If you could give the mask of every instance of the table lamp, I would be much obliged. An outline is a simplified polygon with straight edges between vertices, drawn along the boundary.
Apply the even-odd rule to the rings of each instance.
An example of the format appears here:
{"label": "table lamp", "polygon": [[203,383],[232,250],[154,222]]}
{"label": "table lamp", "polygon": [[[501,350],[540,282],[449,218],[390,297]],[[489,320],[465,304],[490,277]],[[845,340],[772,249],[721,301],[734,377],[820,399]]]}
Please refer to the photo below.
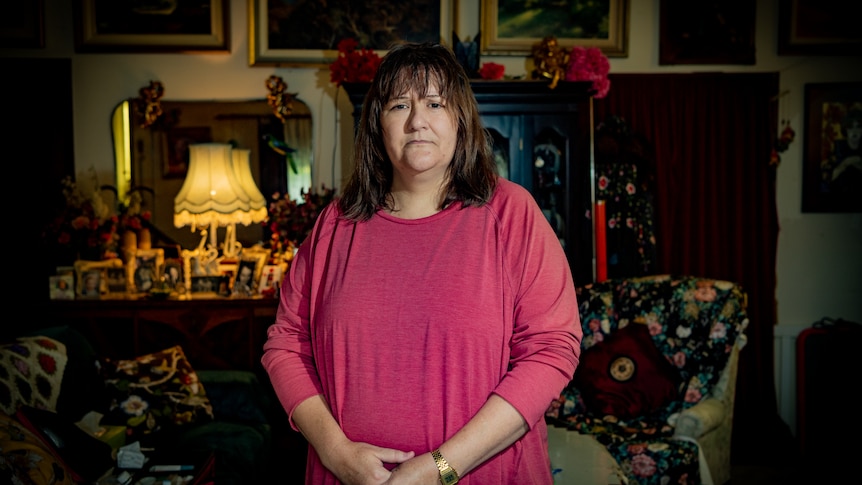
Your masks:
{"label": "table lamp", "polygon": [[209,236],[209,248],[206,252],[211,258],[213,251],[218,252],[217,227],[227,227],[228,240],[223,249],[223,257],[234,257],[238,252],[235,242],[235,224],[240,223],[246,225],[263,220],[266,216],[265,201],[262,207],[257,199],[253,208],[251,198],[236,175],[233,165],[232,145],[220,143],[202,143],[189,145],[190,159],[188,173],[174,203],[174,225],[178,227],[191,226],[191,230],[208,227],[202,231],[202,240],[198,250],[202,251],[208,233]]}

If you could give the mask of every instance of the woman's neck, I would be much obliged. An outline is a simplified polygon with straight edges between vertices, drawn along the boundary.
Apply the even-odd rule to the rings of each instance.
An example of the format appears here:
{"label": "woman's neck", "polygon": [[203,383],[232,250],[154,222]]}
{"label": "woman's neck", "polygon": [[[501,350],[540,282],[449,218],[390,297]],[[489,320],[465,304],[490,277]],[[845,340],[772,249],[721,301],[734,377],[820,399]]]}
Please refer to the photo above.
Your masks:
{"label": "woman's neck", "polygon": [[442,187],[441,183],[436,185],[415,185],[408,187],[393,187],[393,190],[389,193],[392,203],[392,209],[387,212],[397,217],[405,219],[417,219],[430,216],[440,211],[442,196],[441,198]]}

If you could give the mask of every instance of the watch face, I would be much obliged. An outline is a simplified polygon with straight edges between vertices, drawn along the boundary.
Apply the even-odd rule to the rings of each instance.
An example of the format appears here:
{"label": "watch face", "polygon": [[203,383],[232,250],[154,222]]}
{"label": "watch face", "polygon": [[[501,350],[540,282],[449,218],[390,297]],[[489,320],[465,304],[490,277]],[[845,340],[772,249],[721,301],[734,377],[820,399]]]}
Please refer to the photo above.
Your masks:
{"label": "watch face", "polygon": [[451,469],[441,475],[441,480],[444,485],[449,485],[454,484],[458,482],[458,478],[456,474]]}

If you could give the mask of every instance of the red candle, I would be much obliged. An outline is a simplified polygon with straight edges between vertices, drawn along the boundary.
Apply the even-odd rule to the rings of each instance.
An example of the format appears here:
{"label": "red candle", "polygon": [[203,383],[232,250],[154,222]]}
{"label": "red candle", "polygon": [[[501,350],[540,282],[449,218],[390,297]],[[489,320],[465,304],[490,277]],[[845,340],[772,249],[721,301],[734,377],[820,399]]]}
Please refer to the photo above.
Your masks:
{"label": "red candle", "polygon": [[596,247],[595,251],[596,257],[596,281],[601,282],[607,280],[607,256],[606,233],[606,225],[605,204],[605,200],[597,200],[595,208],[595,241]]}

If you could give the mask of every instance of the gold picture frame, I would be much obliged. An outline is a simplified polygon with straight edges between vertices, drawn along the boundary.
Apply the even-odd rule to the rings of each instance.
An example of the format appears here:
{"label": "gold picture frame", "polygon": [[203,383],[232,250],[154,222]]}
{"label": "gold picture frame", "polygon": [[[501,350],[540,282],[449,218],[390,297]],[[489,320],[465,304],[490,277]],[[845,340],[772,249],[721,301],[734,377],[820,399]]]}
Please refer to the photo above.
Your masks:
{"label": "gold picture frame", "polygon": [[219,51],[230,52],[229,19],[229,0],[203,0],[199,2],[148,2],[114,2],[102,2],[95,0],[76,0],[75,5],[75,52],[132,52],[141,53]]}
{"label": "gold picture frame", "polygon": [[819,2],[796,0],[778,0],[778,47],[777,52],[779,56],[838,56],[856,56],[862,49],[862,34],[858,26],[858,3],[855,7],[855,11],[837,7],[835,2]]}
{"label": "gold picture frame", "polygon": [[164,265],[164,250],[160,248],[152,249],[136,249],[135,256],[127,265],[127,286],[131,292],[138,293],[147,293],[156,283],[160,281]]}
{"label": "gold picture frame", "polygon": [[[333,39],[326,42],[333,45],[309,48],[291,46],[300,42],[322,44],[324,43],[309,37],[304,37],[299,40],[288,36],[293,35],[314,35],[322,30],[309,25],[309,15],[299,9],[280,9],[276,11],[269,11],[269,2],[265,0],[248,0],[249,36],[249,66],[305,67],[326,67],[337,58],[337,42],[348,36],[338,34],[332,35],[324,34]],[[431,38],[430,29],[426,32],[422,30],[414,32],[407,40],[431,40],[443,43],[453,35],[453,0],[420,0],[407,3],[391,0],[369,4],[360,0],[336,0],[329,2],[328,9],[321,15],[327,15],[331,12],[342,10],[360,11],[366,8],[379,8],[388,1],[392,8],[404,14],[405,9],[412,9],[416,12],[405,14],[401,23],[406,27],[408,22],[414,24],[436,20],[428,13],[439,8],[439,38]],[[359,21],[339,29],[338,20],[326,17],[319,21],[329,20],[333,31],[361,30],[351,37],[361,41],[362,37],[371,38],[372,32],[361,31],[365,26]],[[386,53],[386,48],[375,49],[380,56]],[[350,8],[338,9],[342,3]],[[283,26],[276,30],[272,30],[273,26]]]}
{"label": "gold picture frame", "polygon": [[75,295],[79,298],[100,298],[101,295],[109,293],[107,283],[108,279],[107,274],[107,270],[112,269],[123,268],[123,261],[117,258],[100,261],[95,261],[79,260],[74,262],[75,275],[77,282],[75,286]]}
{"label": "gold picture frame", "polygon": [[[482,0],[480,13],[481,37],[481,54],[493,55],[529,56],[534,45],[539,44],[545,36],[552,35],[556,37],[560,46],[570,49],[575,46],[600,48],[607,57],[628,57],[629,8],[630,0],[610,0],[608,10],[592,27],[578,26],[576,22],[572,22],[565,13],[575,0],[562,0],[555,3],[552,11],[542,5],[526,11],[523,2],[515,0]],[[584,30],[601,34],[602,26],[607,23],[607,37],[578,33]],[[525,15],[532,15],[532,22],[526,22],[522,20]],[[513,16],[506,13],[513,12]]]}
{"label": "gold picture frame", "polygon": [[260,246],[252,246],[254,247],[244,248],[240,254],[240,264],[243,261],[254,261],[255,265],[253,279],[254,282],[258,282],[263,272],[263,268],[267,263],[271,255],[271,249],[264,248]]}

